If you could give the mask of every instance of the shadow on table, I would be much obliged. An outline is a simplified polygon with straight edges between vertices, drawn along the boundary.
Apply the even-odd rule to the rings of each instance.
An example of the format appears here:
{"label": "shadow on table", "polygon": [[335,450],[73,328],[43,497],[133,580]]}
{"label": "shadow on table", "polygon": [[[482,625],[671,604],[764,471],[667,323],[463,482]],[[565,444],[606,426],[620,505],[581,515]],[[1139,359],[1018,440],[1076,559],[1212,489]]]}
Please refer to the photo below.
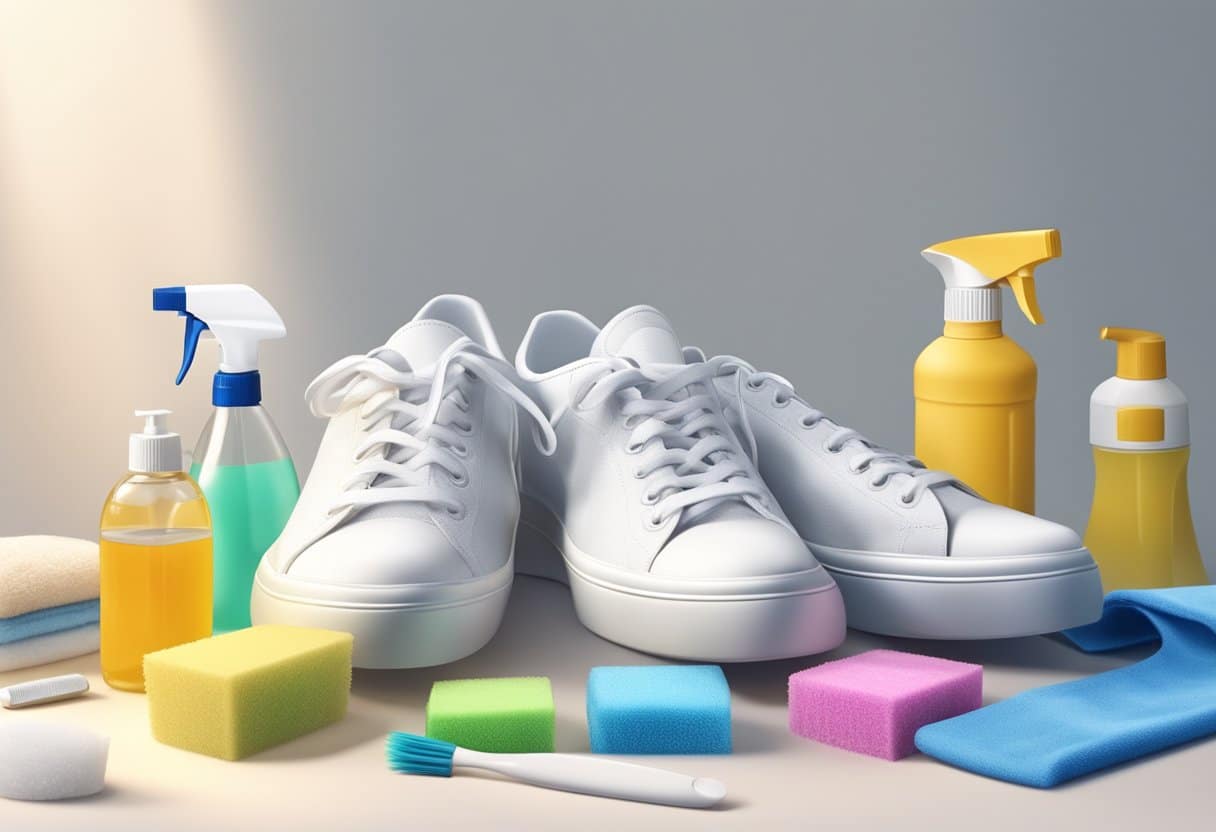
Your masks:
{"label": "shadow on table", "polygon": [[356,697],[388,704],[424,707],[432,684],[440,680],[526,676],[550,676],[554,682],[555,697],[561,697],[569,683],[577,680],[580,699],[588,670],[596,665],[631,664],[662,664],[662,659],[641,654],[599,638],[584,627],[575,616],[568,589],[553,581],[521,576],[516,578],[508,608],[500,630],[488,644],[476,653],[457,662],[436,667],[399,670],[359,670],[355,672],[353,689]]}
{"label": "shadow on table", "polygon": [[815,656],[777,661],[722,666],[736,695],[768,704],[785,704],[787,697],[788,677],[795,672],[827,662],[875,649],[889,649],[978,664],[987,668],[1064,673],[1080,677],[1103,672],[1141,660],[1156,651],[1156,645],[1104,654],[1086,654],[1061,637],[1053,635],[996,640],[944,641],[893,638],[849,630],[845,643],[833,651]]}
{"label": "shadow on table", "polygon": [[278,746],[249,757],[250,762],[280,762],[301,761],[333,755],[370,742],[383,743],[386,735],[396,727],[387,719],[373,716],[358,710],[353,704],[345,718],[339,722]]}
{"label": "shadow on table", "polygon": [[136,807],[144,807],[171,802],[151,792],[136,790],[108,782],[101,792],[89,796],[65,800],[54,801],[54,805],[91,807],[95,806]]}

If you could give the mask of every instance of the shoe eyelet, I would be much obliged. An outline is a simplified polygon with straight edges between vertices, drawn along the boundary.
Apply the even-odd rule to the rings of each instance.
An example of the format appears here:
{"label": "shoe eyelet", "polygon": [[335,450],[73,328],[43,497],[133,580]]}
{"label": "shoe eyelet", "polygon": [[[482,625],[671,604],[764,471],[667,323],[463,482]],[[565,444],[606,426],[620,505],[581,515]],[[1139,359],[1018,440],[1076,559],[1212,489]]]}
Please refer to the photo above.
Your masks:
{"label": "shoe eyelet", "polygon": [[829,442],[825,441],[822,446],[822,448],[825,452],[833,455],[841,453],[842,449],[841,447],[833,446]]}
{"label": "shoe eyelet", "polygon": [[908,499],[909,495],[900,495],[899,501],[902,505],[908,508],[912,508],[917,502],[917,498],[913,496],[912,499]]}
{"label": "shoe eyelet", "polygon": [[749,378],[746,382],[746,386],[749,390],[756,391],[762,390],[767,380],[762,379],[758,380]]}
{"label": "shoe eyelet", "polygon": [[456,456],[463,458],[467,457],[469,453],[469,449],[467,444],[450,445],[449,448]]}
{"label": "shoe eyelet", "polygon": [[890,476],[885,476],[876,480],[871,480],[868,484],[870,489],[874,491],[880,491],[886,488],[890,480]]}
{"label": "shoe eyelet", "polygon": [[640,480],[645,478],[646,474],[643,470],[639,468],[634,470],[633,474],[634,478]]}
{"label": "shoe eyelet", "polygon": [[462,425],[458,424],[454,425],[455,430],[462,435],[467,436],[471,436],[474,431],[474,426],[470,423],[466,425]]}
{"label": "shoe eyelet", "polygon": [[850,472],[855,475],[859,475],[864,473],[870,469],[871,464],[869,461],[857,466],[849,465],[848,468]]}
{"label": "shoe eyelet", "polygon": [[624,451],[628,454],[635,455],[641,452],[643,446],[640,444],[630,443],[625,446]]}
{"label": "shoe eyelet", "polygon": [[800,419],[799,423],[802,428],[808,430],[813,429],[818,423],[820,419],[813,419],[808,416],[805,416]]}
{"label": "shoe eyelet", "polygon": [[772,406],[775,408],[783,408],[789,405],[789,404],[793,397],[786,396],[784,398],[778,394],[773,396],[772,401]]}
{"label": "shoe eyelet", "polygon": [[658,530],[663,524],[662,518],[652,514],[647,518],[646,525],[649,530]]}
{"label": "shoe eyelet", "polygon": [[649,506],[655,505],[658,501],[660,495],[647,491],[641,497],[641,504]]}
{"label": "shoe eyelet", "polygon": [[469,483],[469,477],[466,475],[450,475],[450,480],[453,485],[459,488],[467,487]]}
{"label": "shoe eyelet", "polygon": [[466,510],[463,508],[454,509],[449,506],[446,510],[448,516],[455,520],[463,520],[466,515]]}

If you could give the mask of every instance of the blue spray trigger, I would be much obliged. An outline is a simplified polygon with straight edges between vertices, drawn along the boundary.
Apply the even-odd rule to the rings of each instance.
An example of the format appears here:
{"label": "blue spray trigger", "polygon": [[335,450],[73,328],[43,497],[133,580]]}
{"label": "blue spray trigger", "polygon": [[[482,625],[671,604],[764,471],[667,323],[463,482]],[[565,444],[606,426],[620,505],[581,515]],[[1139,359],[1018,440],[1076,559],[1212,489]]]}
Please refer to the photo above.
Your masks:
{"label": "blue spray trigger", "polygon": [[199,339],[202,333],[209,328],[206,323],[187,311],[180,311],[179,315],[184,316],[186,320],[183,351],[183,360],[175,384],[180,385],[191,366],[195,356]]}

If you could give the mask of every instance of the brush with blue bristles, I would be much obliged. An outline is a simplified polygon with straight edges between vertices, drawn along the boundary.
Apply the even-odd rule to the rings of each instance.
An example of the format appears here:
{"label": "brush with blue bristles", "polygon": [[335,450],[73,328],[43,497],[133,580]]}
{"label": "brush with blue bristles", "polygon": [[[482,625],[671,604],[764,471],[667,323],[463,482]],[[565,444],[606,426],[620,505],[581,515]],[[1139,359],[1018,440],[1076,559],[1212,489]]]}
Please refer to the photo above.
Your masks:
{"label": "brush with blue bristles", "polygon": [[688,808],[709,808],[722,801],[727,791],[720,781],[707,778],[696,778],[656,768],[585,756],[545,753],[500,754],[472,751],[441,740],[394,731],[387,739],[387,760],[394,772],[438,776],[452,776],[454,766],[487,770],[533,785],[584,794]]}

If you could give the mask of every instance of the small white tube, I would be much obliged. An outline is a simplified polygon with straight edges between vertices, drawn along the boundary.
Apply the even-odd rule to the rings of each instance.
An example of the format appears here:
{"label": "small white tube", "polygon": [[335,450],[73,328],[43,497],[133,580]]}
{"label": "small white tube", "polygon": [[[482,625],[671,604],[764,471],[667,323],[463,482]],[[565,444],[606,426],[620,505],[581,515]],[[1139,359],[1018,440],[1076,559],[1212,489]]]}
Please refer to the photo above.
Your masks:
{"label": "small white tube", "polygon": [[83,695],[89,691],[89,681],[81,674],[69,674],[61,676],[47,678],[20,683],[0,689],[0,705],[7,709],[14,709],[68,699]]}

